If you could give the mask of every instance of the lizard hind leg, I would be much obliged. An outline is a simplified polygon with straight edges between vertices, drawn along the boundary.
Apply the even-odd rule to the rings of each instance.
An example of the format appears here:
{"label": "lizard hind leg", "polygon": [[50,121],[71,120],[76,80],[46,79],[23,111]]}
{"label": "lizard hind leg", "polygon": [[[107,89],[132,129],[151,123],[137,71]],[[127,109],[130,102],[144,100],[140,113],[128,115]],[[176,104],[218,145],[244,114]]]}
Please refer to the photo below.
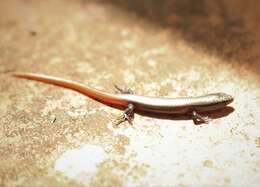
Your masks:
{"label": "lizard hind leg", "polygon": [[116,85],[114,85],[115,89],[116,89],[116,93],[125,94],[134,94],[134,91],[128,88],[122,88]]}
{"label": "lizard hind leg", "polygon": [[132,125],[132,122],[134,118],[134,105],[130,103],[124,111],[122,115],[118,118],[116,120],[114,124],[118,126],[120,124],[126,121],[130,122],[128,123]]}

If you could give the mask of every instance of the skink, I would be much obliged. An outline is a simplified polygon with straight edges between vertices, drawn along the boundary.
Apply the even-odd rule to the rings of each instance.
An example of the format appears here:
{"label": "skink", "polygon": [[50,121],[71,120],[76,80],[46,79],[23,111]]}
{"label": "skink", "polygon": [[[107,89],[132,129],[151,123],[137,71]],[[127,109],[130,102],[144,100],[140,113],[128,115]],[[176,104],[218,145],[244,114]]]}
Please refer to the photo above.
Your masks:
{"label": "skink", "polygon": [[144,112],[156,114],[187,114],[191,115],[194,122],[207,122],[210,120],[208,118],[200,115],[200,113],[208,112],[220,109],[226,106],[233,101],[233,96],[223,93],[214,93],[201,96],[193,97],[167,98],[150,97],[137,95],[133,94],[129,91],[125,91],[118,88],[118,89],[122,93],[118,94],[113,94],[101,91],[79,83],[73,81],[67,80],[60,78],[40,74],[30,73],[14,73],[13,76],[21,78],[38,81],[70,89],[78,92],[106,105],[119,109],[124,110],[123,114],[117,121],[117,125],[127,120],[130,123],[132,123],[133,117],[135,112]]}

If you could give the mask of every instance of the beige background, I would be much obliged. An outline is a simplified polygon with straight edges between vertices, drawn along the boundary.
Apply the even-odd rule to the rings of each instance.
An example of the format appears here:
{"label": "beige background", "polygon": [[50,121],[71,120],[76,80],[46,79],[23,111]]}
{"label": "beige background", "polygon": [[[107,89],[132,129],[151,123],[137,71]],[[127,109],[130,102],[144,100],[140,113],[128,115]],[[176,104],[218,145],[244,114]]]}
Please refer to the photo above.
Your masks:
{"label": "beige background", "polygon": [[[260,68],[259,1],[227,1],[182,0],[166,1],[145,0],[113,1],[62,0],[64,1],[0,0],[0,186],[257,186],[260,182],[260,161],[259,157],[260,131],[260,81],[259,74]],[[115,128],[111,122],[122,112],[101,104],[75,92],[53,86],[26,80],[16,79],[10,76],[10,71],[20,71],[42,73],[78,81],[105,91],[114,92],[113,84],[124,85],[142,95],[176,97],[181,96],[192,96],[214,92],[225,92],[234,96],[235,100],[231,105],[234,109],[229,115],[215,119],[209,123],[197,126],[190,120],[160,119],[136,115],[133,127],[126,123]]]}

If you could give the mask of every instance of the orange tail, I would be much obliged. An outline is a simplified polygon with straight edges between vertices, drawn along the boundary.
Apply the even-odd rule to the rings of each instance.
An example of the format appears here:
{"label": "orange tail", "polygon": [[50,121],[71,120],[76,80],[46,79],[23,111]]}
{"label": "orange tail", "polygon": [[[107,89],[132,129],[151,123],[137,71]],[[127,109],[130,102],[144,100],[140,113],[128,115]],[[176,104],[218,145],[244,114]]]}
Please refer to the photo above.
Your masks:
{"label": "orange tail", "polygon": [[12,74],[13,76],[26,79],[33,80],[41,82],[58,86],[76,91],[89,97],[102,103],[113,107],[122,109],[126,107],[128,103],[126,100],[120,98],[119,96],[103,92],[95,89],[76,82],[56,77],[46,75],[31,73],[21,73],[17,72]]}

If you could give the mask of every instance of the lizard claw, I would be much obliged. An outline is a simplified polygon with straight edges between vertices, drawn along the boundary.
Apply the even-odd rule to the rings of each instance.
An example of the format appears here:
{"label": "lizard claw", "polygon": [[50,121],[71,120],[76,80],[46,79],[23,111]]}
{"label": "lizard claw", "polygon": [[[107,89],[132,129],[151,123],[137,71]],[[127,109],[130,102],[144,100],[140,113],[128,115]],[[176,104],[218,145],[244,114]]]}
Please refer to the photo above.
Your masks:
{"label": "lizard claw", "polygon": [[134,116],[134,112],[133,114],[134,108],[133,104],[129,104],[128,106],[124,111],[123,115],[122,115],[118,118],[117,119],[114,124],[117,126],[122,123],[126,121],[128,121],[130,125],[131,123],[131,125],[134,123],[132,123]]}
{"label": "lizard claw", "polygon": [[125,113],[124,114],[120,116],[120,117],[115,120],[114,124],[117,126],[126,121],[130,122],[128,123],[132,125],[133,123],[132,124],[133,119],[134,118],[132,118],[128,115]]}
{"label": "lizard claw", "polygon": [[195,111],[192,112],[192,117],[195,124],[199,124],[204,123],[208,124],[212,119],[207,116],[202,116],[200,115]]}
{"label": "lizard claw", "polygon": [[116,89],[116,93],[125,94],[134,94],[134,93],[131,89],[127,88],[123,88],[125,89],[118,87],[120,86],[114,85],[115,89]]}

